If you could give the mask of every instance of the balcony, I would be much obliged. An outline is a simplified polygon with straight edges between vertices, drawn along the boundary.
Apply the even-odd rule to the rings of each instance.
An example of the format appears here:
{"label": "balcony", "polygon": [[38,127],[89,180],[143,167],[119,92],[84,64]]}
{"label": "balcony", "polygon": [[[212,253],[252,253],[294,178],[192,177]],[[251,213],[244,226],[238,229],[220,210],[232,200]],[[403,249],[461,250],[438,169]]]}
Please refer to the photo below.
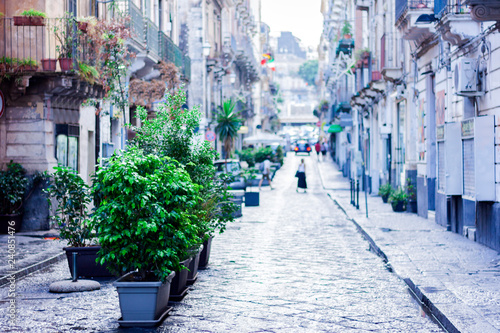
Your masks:
{"label": "balcony", "polygon": [[434,31],[434,27],[429,24],[425,25],[416,25],[415,23],[418,17],[424,14],[430,15],[434,14],[434,0],[396,0],[396,26],[402,31],[404,39],[416,41],[419,44],[433,35]]}
{"label": "balcony", "polygon": [[437,29],[443,39],[455,46],[459,46],[465,44],[472,38],[476,36],[480,33],[480,25],[471,19],[469,6],[463,4],[463,0],[435,0],[434,16],[440,19],[437,25]]}
{"label": "balcony", "polygon": [[159,34],[159,55],[162,61],[173,63],[181,72],[181,76],[185,81],[190,81],[191,71],[191,62],[189,57],[183,55],[181,50],[165,33],[160,31]]}
{"label": "balcony", "polygon": [[255,82],[259,80],[259,73],[260,65],[257,61],[254,54],[254,49],[251,41],[247,36],[242,36],[237,42],[237,53],[234,61],[241,70],[245,72],[250,82]]}

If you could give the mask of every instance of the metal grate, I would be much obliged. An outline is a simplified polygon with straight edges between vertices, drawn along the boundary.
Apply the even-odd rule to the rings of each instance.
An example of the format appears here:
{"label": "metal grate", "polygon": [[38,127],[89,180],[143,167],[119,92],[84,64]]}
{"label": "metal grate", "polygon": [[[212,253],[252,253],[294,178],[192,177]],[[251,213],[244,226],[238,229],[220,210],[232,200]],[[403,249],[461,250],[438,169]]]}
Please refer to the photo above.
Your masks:
{"label": "metal grate", "polygon": [[463,192],[464,196],[471,197],[475,197],[475,177],[474,154],[474,139],[468,139],[462,141],[463,153]]}
{"label": "metal grate", "polygon": [[438,190],[444,192],[445,190],[445,165],[444,167],[445,159],[444,142],[438,142],[437,146],[438,160]]}

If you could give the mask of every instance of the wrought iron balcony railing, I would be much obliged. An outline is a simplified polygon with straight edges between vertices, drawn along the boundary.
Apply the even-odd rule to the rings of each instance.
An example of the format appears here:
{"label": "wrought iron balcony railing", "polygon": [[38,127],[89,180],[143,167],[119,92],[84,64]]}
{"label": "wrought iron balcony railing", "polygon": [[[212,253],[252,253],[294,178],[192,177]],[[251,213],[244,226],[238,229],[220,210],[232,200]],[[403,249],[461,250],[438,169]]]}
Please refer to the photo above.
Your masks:
{"label": "wrought iron balcony railing", "polygon": [[448,14],[466,14],[470,13],[470,7],[464,4],[464,0],[434,0],[434,13],[436,17],[441,17]]}
{"label": "wrought iron balcony railing", "polygon": [[396,22],[398,22],[403,18],[404,14],[408,12],[410,10],[429,9],[433,9],[434,4],[434,0],[396,0],[395,15]]}
{"label": "wrought iron balcony railing", "polygon": [[66,71],[72,69],[80,62],[90,65],[95,65],[95,59],[90,49],[91,41],[84,31],[84,27],[73,18],[45,18],[40,25],[26,25],[13,18],[0,18],[0,73],[12,73],[46,71]]}

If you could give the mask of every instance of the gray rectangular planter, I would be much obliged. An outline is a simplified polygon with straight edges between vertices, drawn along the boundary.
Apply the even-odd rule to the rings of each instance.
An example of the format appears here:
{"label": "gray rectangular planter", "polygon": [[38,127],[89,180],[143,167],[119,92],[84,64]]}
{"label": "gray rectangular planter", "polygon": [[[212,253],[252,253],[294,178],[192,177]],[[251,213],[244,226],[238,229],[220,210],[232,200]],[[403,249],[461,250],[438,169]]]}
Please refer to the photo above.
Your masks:
{"label": "gray rectangular planter", "polygon": [[186,267],[179,272],[176,271],[171,283],[170,294],[170,300],[175,301],[180,301],[186,295],[187,291],[187,284],[188,268],[191,261],[191,257],[181,262],[181,266]]}
{"label": "gray rectangular planter", "polygon": [[172,272],[165,283],[158,281],[152,282],[132,281],[132,276],[134,271],[123,276],[112,284],[117,288],[122,317],[119,321],[120,325],[125,326],[132,326],[126,324],[134,323],[134,326],[152,326],[159,324],[165,313],[169,311],[168,302],[170,294],[170,284],[176,272]]}
{"label": "gray rectangular planter", "polygon": [[187,283],[188,285],[192,285],[197,280],[199,263],[200,259],[200,255],[203,249],[203,245],[200,245],[200,246],[197,253],[190,259],[192,259],[188,267],[189,270],[187,278]]}

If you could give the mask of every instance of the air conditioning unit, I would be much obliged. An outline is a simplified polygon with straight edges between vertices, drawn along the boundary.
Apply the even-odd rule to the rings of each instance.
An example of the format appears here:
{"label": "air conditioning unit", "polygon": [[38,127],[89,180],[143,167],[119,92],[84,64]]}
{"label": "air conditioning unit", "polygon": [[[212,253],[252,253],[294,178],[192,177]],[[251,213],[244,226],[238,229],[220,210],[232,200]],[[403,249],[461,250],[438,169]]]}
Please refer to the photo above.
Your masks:
{"label": "air conditioning unit", "polygon": [[457,65],[455,67],[455,87],[457,95],[468,95],[472,93],[476,93],[478,90],[478,66],[477,59],[471,58],[460,58]]}

